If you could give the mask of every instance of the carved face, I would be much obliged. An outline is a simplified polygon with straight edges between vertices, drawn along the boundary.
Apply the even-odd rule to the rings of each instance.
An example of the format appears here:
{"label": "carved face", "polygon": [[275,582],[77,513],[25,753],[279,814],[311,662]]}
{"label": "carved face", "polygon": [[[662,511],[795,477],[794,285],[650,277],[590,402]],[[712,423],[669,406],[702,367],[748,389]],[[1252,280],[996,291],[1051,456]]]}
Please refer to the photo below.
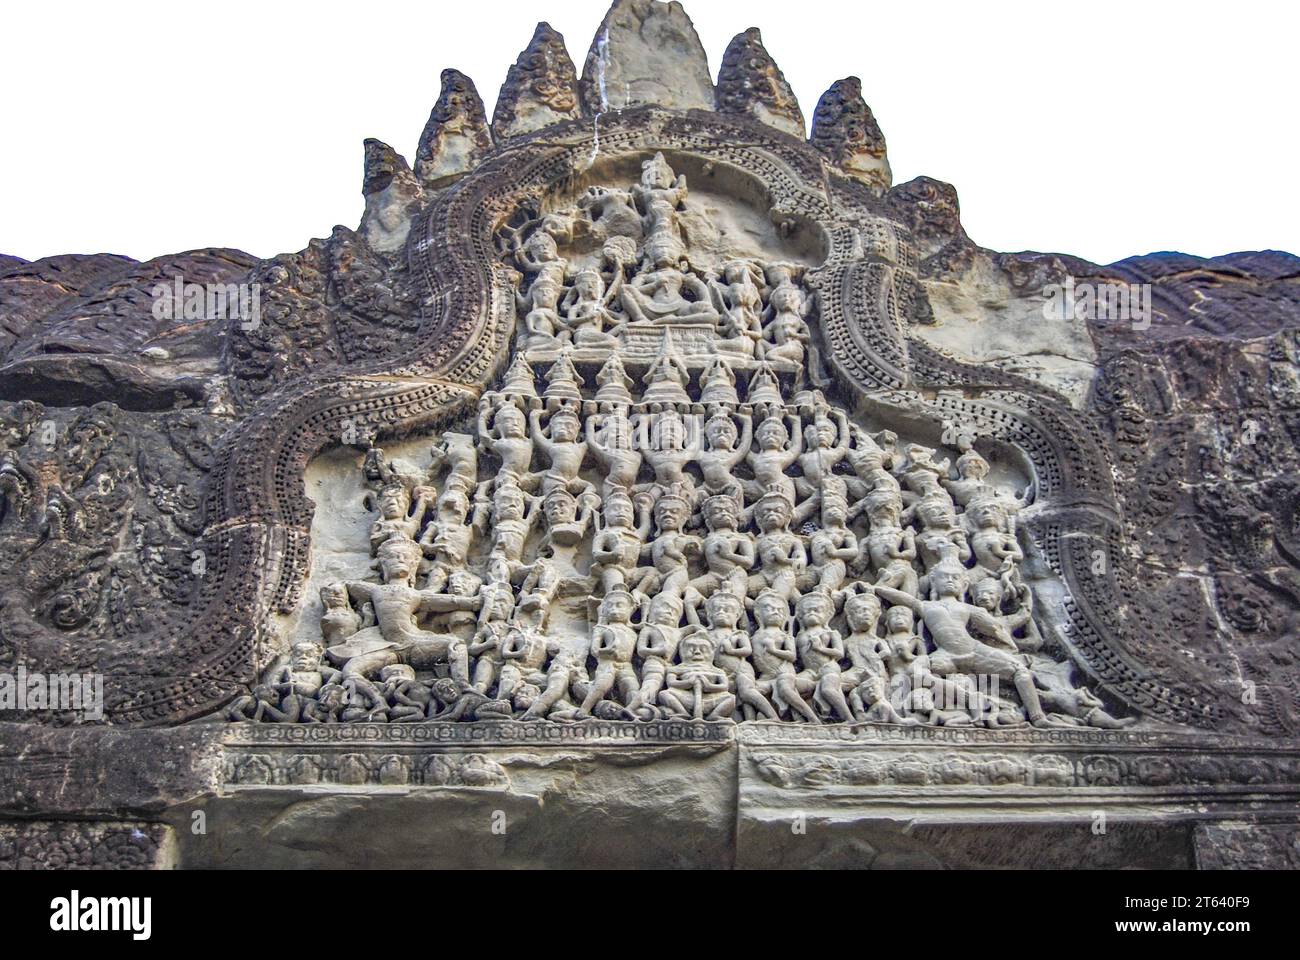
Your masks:
{"label": "carved face", "polygon": [[886,614],[886,624],[891,632],[898,632],[911,631],[913,624],[913,615],[910,609],[902,605],[889,608]]}
{"label": "carved face", "polygon": [[981,457],[973,453],[959,458],[957,465],[959,475],[965,479],[982,479],[989,474],[989,464]]}
{"label": "carved face", "polygon": [[680,620],[680,609],[670,595],[661,594],[656,596],[651,602],[648,617],[651,623],[660,626],[676,627]]}
{"label": "carved face", "polygon": [[545,512],[548,522],[553,525],[573,523],[576,519],[577,503],[573,496],[562,490],[557,490],[548,495],[544,505]]}
{"label": "carved face", "polygon": [[738,624],[742,609],[741,602],[731,594],[719,592],[710,596],[706,606],[710,624],[715,627],[724,628],[733,628]]}
{"label": "carved face", "polygon": [[448,589],[451,594],[458,596],[473,596],[480,587],[480,581],[478,576],[467,571],[453,571],[448,578]]}
{"label": "carved face", "polygon": [[768,594],[761,596],[755,601],[754,614],[761,626],[770,627],[782,625],[788,615],[788,609],[786,603],[780,597]]}
{"label": "carved face", "polygon": [[605,503],[603,513],[606,526],[612,527],[625,528],[631,527],[634,519],[632,503],[624,497],[610,497]]}
{"label": "carved face", "polygon": [[512,486],[505,486],[498,488],[494,504],[494,511],[498,520],[518,520],[523,517],[525,509],[525,503],[523,494],[519,489]]}
{"label": "carved face", "polygon": [[834,445],[837,435],[837,429],[835,425],[831,420],[823,418],[819,418],[815,425],[815,434],[818,445],[824,448],[828,448]]}
{"label": "carved face", "polygon": [[755,518],[761,531],[768,532],[782,529],[790,523],[791,511],[788,503],[785,499],[778,497],[768,497],[757,504],[755,510]]}
{"label": "carved face", "polygon": [[468,513],[470,505],[467,496],[459,490],[449,490],[443,494],[438,503],[438,517],[445,522],[463,522]]}
{"label": "carved face", "polygon": [[496,416],[496,424],[503,436],[513,438],[523,438],[526,434],[526,422],[523,414],[514,404],[504,404]]}
{"label": "carved face", "polygon": [[705,433],[711,447],[716,450],[725,450],[729,451],[733,449],[738,439],[737,430],[733,422],[728,418],[715,417],[710,419],[706,424]]}
{"label": "carved face", "polygon": [[409,510],[409,503],[408,498],[403,490],[399,488],[387,488],[381,495],[379,502],[380,512],[385,519],[399,519],[405,517]]}
{"label": "carved face", "polygon": [[872,594],[859,594],[847,599],[845,606],[845,615],[850,630],[855,633],[869,632],[873,630],[880,614],[880,603]]}
{"label": "carved face", "polygon": [[777,450],[783,448],[788,442],[790,436],[781,421],[775,418],[771,418],[764,421],[758,428],[755,433],[756,438],[760,447],[765,450]]}
{"label": "carved face", "polygon": [[493,589],[485,596],[485,610],[488,620],[503,621],[508,618],[511,612],[513,603],[511,594],[508,590],[500,589]]}
{"label": "carved face", "polygon": [[939,597],[960,597],[966,590],[968,578],[964,571],[960,571],[940,565],[930,571],[931,586]]}
{"label": "carved face", "polygon": [[707,524],[711,530],[734,529],[737,524],[737,513],[735,503],[730,497],[714,497],[706,501],[704,507],[704,513]]}
{"label": "carved face", "polygon": [[689,508],[687,504],[675,497],[663,497],[655,504],[655,515],[656,521],[661,531],[676,531],[681,529],[687,519]]}
{"label": "carved face", "polygon": [[829,600],[817,594],[810,594],[799,604],[799,616],[802,623],[806,626],[824,626],[833,614],[833,606]]}
{"label": "carved face", "polygon": [[413,584],[417,564],[407,557],[398,555],[390,555],[380,559],[380,567],[384,582],[392,584]]}
{"label": "carved face", "polygon": [[572,442],[578,435],[580,427],[578,419],[570,413],[562,412],[555,415],[551,422],[551,430],[553,439],[558,442]]}
{"label": "carved face", "polygon": [[662,450],[677,450],[682,449],[685,431],[684,424],[675,414],[665,415],[656,423],[656,448]]}
{"label": "carved face", "polygon": [[526,252],[535,260],[545,262],[556,260],[558,256],[558,250],[556,242],[552,235],[544,230],[538,230],[528,239],[525,245]]}
{"label": "carved face", "polygon": [[601,603],[601,609],[606,621],[612,623],[624,623],[630,619],[633,609],[633,601],[630,594],[620,592],[607,595]]}
{"label": "carved face", "polygon": [[314,643],[302,643],[293,645],[291,653],[291,666],[293,670],[302,672],[316,670],[320,667],[321,649]]}
{"label": "carved face", "polygon": [[1004,519],[1004,511],[1000,505],[992,501],[986,501],[975,504],[971,510],[972,519],[978,527],[987,529],[1000,527]]}
{"label": "carved face", "polygon": [[641,182],[643,186],[649,189],[666,189],[671,187],[674,181],[673,172],[660,153],[643,164]]}
{"label": "carved face", "polygon": [[991,578],[987,578],[977,583],[972,589],[972,600],[978,606],[990,612],[995,612],[1001,604],[1001,588],[997,580]]}
{"label": "carved face", "polygon": [[577,275],[574,281],[574,290],[580,299],[586,301],[597,300],[603,293],[603,282],[599,274],[592,271],[583,271]]}
{"label": "carved face", "polygon": [[692,637],[683,641],[681,645],[681,651],[684,662],[700,665],[711,664],[713,657],[713,650],[711,642],[701,637]]}
{"label": "carved face", "polygon": [[824,497],[821,514],[824,527],[840,527],[845,524],[847,516],[847,507],[843,500],[838,498]]}
{"label": "carved face", "polygon": [[331,584],[322,587],[319,594],[323,605],[326,609],[338,609],[348,605],[348,596],[346,588],[343,584]]}

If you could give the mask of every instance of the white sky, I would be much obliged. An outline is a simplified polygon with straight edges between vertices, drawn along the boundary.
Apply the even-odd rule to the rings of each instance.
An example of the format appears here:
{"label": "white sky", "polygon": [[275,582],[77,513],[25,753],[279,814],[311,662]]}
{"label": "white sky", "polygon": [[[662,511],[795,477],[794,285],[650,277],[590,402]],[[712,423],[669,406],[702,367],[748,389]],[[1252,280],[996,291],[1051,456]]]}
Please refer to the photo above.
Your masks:
{"label": "white sky", "polygon": [[[896,183],[924,174],[956,184],[967,230],[976,242],[995,249],[1069,252],[1101,263],[1169,248],[1205,256],[1267,247],[1300,253],[1300,191],[1297,187],[1297,3],[1236,0],[1230,3],[1092,0],[1087,5],[1003,0],[853,4],[834,0],[688,0],[714,74],[730,37],[755,25],[796,91],[809,122],[818,96],[836,79],[855,73],[886,135]],[[361,214],[362,139],[377,136],[411,158],[445,66],[455,66],[473,77],[490,111],[506,71],[542,17],[563,33],[579,70],[607,0],[478,0],[474,2],[291,2],[287,0],[223,0],[213,3],[43,1],[5,6],[0,54],[3,148],[0,152],[0,251],[31,259],[59,253],[117,252],[141,259],[203,246],[230,246],[261,256],[300,249],[338,223],[355,226]]]}

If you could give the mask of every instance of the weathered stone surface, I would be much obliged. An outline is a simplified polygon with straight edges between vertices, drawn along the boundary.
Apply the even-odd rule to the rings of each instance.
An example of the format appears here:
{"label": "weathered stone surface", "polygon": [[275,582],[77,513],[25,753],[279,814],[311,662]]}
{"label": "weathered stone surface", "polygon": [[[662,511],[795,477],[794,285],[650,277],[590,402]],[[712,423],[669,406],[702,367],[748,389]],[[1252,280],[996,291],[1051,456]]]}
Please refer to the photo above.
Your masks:
{"label": "weathered stone surface", "polygon": [[457,69],[442,70],[440,93],[419,140],[416,156],[415,173],[423,184],[435,188],[449,179],[463,174],[472,169],[492,147],[491,134],[487,124],[484,105],[472,80]]}
{"label": "weathered stone surface", "polygon": [[763,45],[760,30],[751,28],[733,38],[724,53],[715,94],[719,112],[746,114],[767,125],[802,138],[806,134],[803,115],[793,91],[780,70]]}
{"label": "weathered stone surface", "polygon": [[0,870],[123,870],[170,869],[175,865],[174,848],[170,828],[156,823],[130,822],[69,822],[35,821],[31,822],[0,823]]}
{"label": "weathered stone surface", "polygon": [[565,46],[563,37],[546,22],[538,24],[530,43],[510,68],[497,99],[491,126],[492,133],[498,141],[525,134],[581,115],[578,99],[576,71]]}
{"label": "weathered stone surface", "polygon": [[864,183],[877,193],[888,190],[892,184],[892,175],[887,158],[885,139],[870,109],[863,99],[860,80],[856,77],[849,77],[835,82],[820,99],[813,116],[811,143],[826,155],[835,166],[847,175]]}
{"label": "weathered stone surface", "polygon": [[[614,5],[589,55],[579,96],[588,120],[574,124],[573,77],[558,35],[543,24],[506,81],[491,137],[473,84],[449,70],[412,170],[385,144],[367,140],[362,223],[266,261],[216,249],[139,262],[108,255],[0,260],[0,822],[0,862],[65,863],[129,837],[122,862],[193,866],[974,866],[1174,866],[1282,863],[1291,843],[1300,766],[1300,261],[1269,250],[1210,259],[1158,253],[1102,266],[1061,254],[986,251],[964,233],[955,188],[925,177],[890,188],[883,140],[854,80],[832,87],[803,142],[799,108],[754,30],[732,42],[715,93],[698,39],[680,7],[634,0]],[[160,318],[158,284],[173,280],[258,293],[258,314]],[[16,672],[101,676],[103,716],[12,699]],[[1097,802],[1116,815],[1102,841],[1090,830]],[[1103,297],[1122,290],[1139,312],[1117,317]]]}
{"label": "weathered stone surface", "polygon": [[598,30],[585,62],[580,85],[583,107],[590,117],[646,103],[679,110],[714,108],[713,85],[705,51],[686,12],[677,0],[665,3],[658,0],[615,0]]}

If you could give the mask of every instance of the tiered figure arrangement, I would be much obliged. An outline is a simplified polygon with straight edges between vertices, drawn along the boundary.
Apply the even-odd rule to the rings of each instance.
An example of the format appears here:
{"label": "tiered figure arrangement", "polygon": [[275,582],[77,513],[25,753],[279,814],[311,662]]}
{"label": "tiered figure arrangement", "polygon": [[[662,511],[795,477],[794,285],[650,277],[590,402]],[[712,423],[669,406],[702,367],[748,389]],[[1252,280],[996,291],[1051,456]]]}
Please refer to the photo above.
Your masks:
{"label": "tiered figure arrangement", "polygon": [[[1027,500],[990,480],[991,465],[966,437],[949,454],[862,427],[807,382],[810,301],[793,266],[733,262],[715,276],[691,268],[682,221],[688,185],[657,155],[630,190],[593,189],[579,206],[578,220],[553,213],[528,226],[510,254],[521,275],[516,352],[496,391],[483,396],[472,433],[446,433],[422,472],[370,450],[364,468],[375,516],[368,539],[375,575],[321,588],[320,640],[299,641],[287,663],[230,709],[234,719],[319,723],[490,719],[647,721],[656,719],[967,725],[1122,725],[1050,655],[1037,627],[1016,521]],[[588,260],[575,265],[560,254],[560,242]]]}

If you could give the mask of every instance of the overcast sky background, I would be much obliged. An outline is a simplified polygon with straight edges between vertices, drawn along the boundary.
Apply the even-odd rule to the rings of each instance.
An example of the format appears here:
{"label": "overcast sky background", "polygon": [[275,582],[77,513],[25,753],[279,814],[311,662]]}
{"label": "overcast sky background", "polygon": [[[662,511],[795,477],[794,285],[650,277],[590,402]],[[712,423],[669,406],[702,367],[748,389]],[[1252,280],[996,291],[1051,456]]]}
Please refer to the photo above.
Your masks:
{"label": "overcast sky background", "polygon": [[[1205,255],[1269,248],[1300,252],[1300,190],[1297,175],[1300,3],[1241,0],[1225,3],[1132,0],[1065,4],[1003,0],[853,4],[842,0],[688,0],[715,75],[728,40],[754,25],[796,92],[809,123],[819,95],[837,78],[856,73],[887,139],[896,184],[923,174],[957,185],[964,225],[975,242],[994,249],[1068,252],[1102,263],[1162,249]],[[230,246],[264,257],[301,248],[339,223],[355,227],[361,215],[362,139],[377,136],[411,159],[445,67],[458,67],[474,79],[490,113],[506,71],[543,17],[564,35],[579,72],[607,0],[499,0],[360,3],[227,0],[217,3],[43,1],[5,6],[0,61],[4,150],[0,150],[0,252],[32,259],[60,253],[114,252],[140,259],[206,246]]]}

